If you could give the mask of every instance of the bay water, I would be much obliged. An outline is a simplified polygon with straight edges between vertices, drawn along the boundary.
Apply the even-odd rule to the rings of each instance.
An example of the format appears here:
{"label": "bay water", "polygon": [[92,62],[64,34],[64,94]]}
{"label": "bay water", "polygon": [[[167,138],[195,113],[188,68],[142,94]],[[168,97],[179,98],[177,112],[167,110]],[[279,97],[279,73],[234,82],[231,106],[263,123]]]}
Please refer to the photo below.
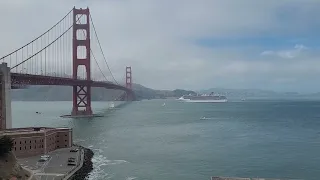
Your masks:
{"label": "bay water", "polygon": [[75,119],[61,118],[60,116],[71,112],[72,102],[28,102],[12,101],[13,127],[38,126],[49,126],[58,127],[65,126],[73,128],[74,138],[75,143],[91,148],[95,154],[93,159],[94,169],[88,179],[141,180],[209,180],[211,176],[256,177],[320,180],[320,102],[315,101],[291,100],[261,100],[215,104],[197,103],[183,103],[173,100],[145,100],[126,104],[119,102],[115,102],[117,108],[109,109],[110,102],[93,102],[93,112],[104,114],[104,116],[92,119]]}

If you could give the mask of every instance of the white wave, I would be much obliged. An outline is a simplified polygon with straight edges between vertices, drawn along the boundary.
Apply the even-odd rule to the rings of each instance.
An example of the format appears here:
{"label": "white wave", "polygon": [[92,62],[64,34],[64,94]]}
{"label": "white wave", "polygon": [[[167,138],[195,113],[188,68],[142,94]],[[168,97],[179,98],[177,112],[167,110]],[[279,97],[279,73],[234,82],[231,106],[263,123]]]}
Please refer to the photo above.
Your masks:
{"label": "white wave", "polygon": [[211,120],[218,119],[220,118],[212,117],[201,117],[200,120]]}
{"label": "white wave", "polygon": [[129,163],[127,161],[123,160],[107,160],[107,165],[115,165],[125,163]]}
{"label": "white wave", "polygon": [[94,155],[92,159],[93,166],[93,170],[92,171],[87,179],[90,180],[104,179],[108,178],[109,174],[105,172],[105,171],[102,167],[107,165],[107,158],[101,155],[97,154],[98,155]]}
{"label": "white wave", "polygon": [[136,177],[127,177],[126,180],[132,180],[136,179]]}
{"label": "white wave", "polygon": [[92,148],[90,149],[99,153],[103,153],[104,151],[101,149],[94,149]]}
{"label": "white wave", "polygon": [[98,171],[100,172],[91,172],[87,178],[85,179],[88,180],[104,180],[112,178],[114,176],[109,175],[109,174],[102,171]]}
{"label": "white wave", "polygon": [[104,156],[98,153],[96,153],[92,159],[93,166],[93,170],[92,171],[89,175],[88,180],[93,180],[102,179],[100,180],[108,179],[112,177],[113,176],[104,171],[106,170],[105,169],[104,166],[112,165],[116,165],[124,163],[128,163],[127,161],[123,160],[110,160],[108,159]]}

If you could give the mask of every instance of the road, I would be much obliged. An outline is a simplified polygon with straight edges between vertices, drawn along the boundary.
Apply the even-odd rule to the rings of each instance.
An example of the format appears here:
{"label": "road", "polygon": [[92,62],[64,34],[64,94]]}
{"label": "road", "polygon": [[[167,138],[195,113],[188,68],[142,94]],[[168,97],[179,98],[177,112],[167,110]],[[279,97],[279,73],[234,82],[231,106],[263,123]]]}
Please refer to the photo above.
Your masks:
{"label": "road", "polygon": [[75,160],[76,164],[78,164],[80,160],[81,153],[80,152],[82,151],[74,152],[70,152],[70,148],[62,148],[64,149],[59,149],[51,152],[46,155],[49,155],[50,157],[47,161],[43,162],[38,162],[41,157],[40,155],[21,159],[17,159],[20,165],[33,171],[34,175],[34,177],[38,180],[59,180],[63,179],[64,175],[65,175],[77,167],[75,166],[68,166],[68,158],[72,157],[76,159]]}

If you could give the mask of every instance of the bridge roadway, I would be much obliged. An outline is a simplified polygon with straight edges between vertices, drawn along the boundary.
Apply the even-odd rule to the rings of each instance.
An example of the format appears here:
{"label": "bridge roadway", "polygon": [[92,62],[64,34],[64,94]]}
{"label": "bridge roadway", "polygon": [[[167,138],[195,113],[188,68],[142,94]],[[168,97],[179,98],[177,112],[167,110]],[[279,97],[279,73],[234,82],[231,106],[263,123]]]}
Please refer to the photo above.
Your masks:
{"label": "bridge roadway", "polygon": [[96,81],[79,79],[74,79],[66,77],[55,77],[43,75],[22,74],[18,73],[11,73],[11,83],[13,87],[17,88],[18,86],[33,85],[55,85],[64,86],[85,85],[89,85],[92,87],[102,87],[108,89],[124,90],[126,93],[134,94],[132,90],[120,85],[109,82]]}

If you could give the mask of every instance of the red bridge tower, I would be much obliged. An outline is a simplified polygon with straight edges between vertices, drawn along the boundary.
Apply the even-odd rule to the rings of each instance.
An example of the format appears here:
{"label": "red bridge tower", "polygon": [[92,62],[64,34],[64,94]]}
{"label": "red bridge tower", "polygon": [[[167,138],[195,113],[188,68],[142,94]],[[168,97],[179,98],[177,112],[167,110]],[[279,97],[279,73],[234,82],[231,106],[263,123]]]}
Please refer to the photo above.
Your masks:
{"label": "red bridge tower", "polygon": [[126,67],[126,88],[131,89],[132,89],[132,74],[131,67]]}
{"label": "red bridge tower", "polygon": [[[89,12],[89,8],[85,9],[75,9],[74,7],[73,12],[73,79],[78,79],[78,67],[84,66],[86,71],[86,79],[90,81],[91,80],[90,61],[90,23],[89,19],[90,14]],[[81,85],[74,85],[73,88],[73,107],[71,115],[75,116],[78,115],[92,115],[91,100],[91,86],[89,85],[79,86]],[[80,52],[78,52],[81,48],[85,49],[85,56],[79,57]],[[78,19],[83,19],[82,16],[86,18],[86,22],[82,22]],[[81,39],[78,35],[83,33],[85,37]]]}
{"label": "red bridge tower", "polygon": [[[131,67],[126,67],[126,88],[133,90],[132,89],[132,71]],[[125,97],[127,101],[131,101],[133,100],[133,96],[132,92],[128,93],[127,91],[126,96],[127,97]]]}

